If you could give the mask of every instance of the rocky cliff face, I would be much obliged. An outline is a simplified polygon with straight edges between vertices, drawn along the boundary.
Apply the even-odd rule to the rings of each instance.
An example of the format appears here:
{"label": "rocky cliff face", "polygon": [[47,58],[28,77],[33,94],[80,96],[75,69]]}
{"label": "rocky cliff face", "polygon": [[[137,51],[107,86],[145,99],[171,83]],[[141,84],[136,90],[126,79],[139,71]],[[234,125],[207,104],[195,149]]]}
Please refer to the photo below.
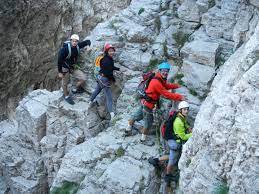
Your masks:
{"label": "rocky cliff face", "polygon": [[40,88],[44,88],[53,89],[58,87],[56,77],[57,73],[56,66],[57,61],[56,56],[58,49],[62,44],[62,41],[66,40],[72,32],[81,34],[86,34],[100,22],[107,19],[119,10],[127,6],[128,0],[113,1],[109,0],[103,1],[83,1],[79,0],[63,1],[33,1],[27,0],[25,1],[10,1],[12,2],[2,1],[0,4],[0,45],[2,49],[1,55],[0,70],[1,75],[0,82],[0,88],[1,92],[0,99],[0,118],[4,118],[14,110],[21,96],[29,90]]}
{"label": "rocky cliff face", "polygon": [[[106,41],[116,45],[116,65],[122,69],[117,75],[117,81],[113,89],[116,117],[110,122],[102,98],[98,99],[99,106],[88,107],[88,95],[75,96],[76,105],[71,106],[63,102],[61,91],[51,92],[44,90],[36,90],[23,99],[17,108],[13,121],[4,121],[0,123],[0,153],[0,190],[11,193],[46,193],[50,190],[54,191],[67,185],[72,186],[79,193],[99,193],[104,191],[108,193],[160,193],[161,178],[146,160],[150,156],[160,155],[155,135],[151,136],[151,140],[156,142],[156,146],[150,147],[139,144],[139,135],[128,138],[122,136],[130,114],[138,104],[132,95],[139,82],[141,73],[154,68],[162,60],[167,59],[174,64],[168,79],[180,83],[183,87],[177,91],[186,96],[191,105],[191,122],[195,119],[193,138],[185,145],[180,163],[181,173],[179,189],[186,193],[213,193],[227,190],[231,193],[258,193],[257,182],[258,166],[257,162],[258,152],[258,89],[258,32],[259,10],[257,1],[229,0],[214,1],[208,0],[132,0],[127,8],[110,17],[109,12],[113,12],[127,5],[128,1],[118,3],[105,1],[89,3],[78,1],[68,2],[60,1],[57,8],[59,15],[59,28],[55,33],[55,44],[52,48],[54,53],[65,32],[73,30],[83,32],[87,31],[93,44],[93,50],[82,57],[85,63],[84,71],[88,74],[86,89],[91,93],[95,84],[92,61],[101,50]],[[29,47],[18,51],[24,53],[25,59],[18,61],[25,64],[24,60],[32,60],[28,49],[38,44],[31,42]],[[168,109],[169,101],[162,99],[162,111]],[[159,119],[157,114],[151,135],[159,125]],[[108,19],[91,30],[101,19]],[[71,27],[68,18],[74,21],[75,26]],[[107,14],[101,14],[98,10],[108,10]],[[19,76],[13,83],[20,81]],[[17,73],[25,74],[18,69]],[[40,64],[39,69],[44,68]]]}
{"label": "rocky cliff face", "polygon": [[259,26],[257,26],[254,34],[247,43],[240,47],[229,59],[224,65],[214,81],[212,87],[212,91],[203,103],[197,116],[194,129],[194,137],[186,144],[180,164],[181,168],[181,187],[185,193],[212,193],[222,189],[229,190],[230,193],[257,193],[259,189],[257,185],[258,179],[258,138],[259,132],[258,128],[259,116],[258,112],[259,84]]}

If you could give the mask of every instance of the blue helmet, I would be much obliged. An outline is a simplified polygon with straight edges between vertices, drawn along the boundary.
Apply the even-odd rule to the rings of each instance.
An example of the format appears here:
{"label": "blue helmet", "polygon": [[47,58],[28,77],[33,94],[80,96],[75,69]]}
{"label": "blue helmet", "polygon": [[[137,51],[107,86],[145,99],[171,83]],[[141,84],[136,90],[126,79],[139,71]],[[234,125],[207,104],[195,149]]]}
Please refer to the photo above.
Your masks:
{"label": "blue helmet", "polygon": [[160,65],[159,63],[158,70],[164,69],[166,69],[170,70],[171,65],[170,64],[166,62],[162,62]]}

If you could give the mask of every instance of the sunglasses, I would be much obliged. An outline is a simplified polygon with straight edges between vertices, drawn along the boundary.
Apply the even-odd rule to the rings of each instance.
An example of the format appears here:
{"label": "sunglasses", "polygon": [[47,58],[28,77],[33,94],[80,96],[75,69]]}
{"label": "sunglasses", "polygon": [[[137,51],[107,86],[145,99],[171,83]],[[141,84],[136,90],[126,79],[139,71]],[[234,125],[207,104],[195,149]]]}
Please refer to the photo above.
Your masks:
{"label": "sunglasses", "polygon": [[165,73],[169,73],[169,70],[167,69],[161,69],[160,72]]}

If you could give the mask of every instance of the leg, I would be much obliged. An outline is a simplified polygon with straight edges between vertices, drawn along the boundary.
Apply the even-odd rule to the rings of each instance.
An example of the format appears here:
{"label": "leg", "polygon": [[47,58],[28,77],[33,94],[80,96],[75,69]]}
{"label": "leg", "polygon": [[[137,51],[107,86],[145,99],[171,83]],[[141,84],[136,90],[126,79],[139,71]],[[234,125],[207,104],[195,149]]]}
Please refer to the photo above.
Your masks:
{"label": "leg", "polygon": [[106,105],[109,113],[113,112],[113,107],[112,106],[113,102],[111,88],[109,87],[104,87],[104,91],[106,100]]}
{"label": "leg", "polygon": [[76,78],[77,82],[76,84],[76,88],[73,88],[72,91],[74,93],[83,93],[85,91],[83,87],[84,84],[86,80],[86,77],[84,73],[80,70],[77,69],[73,71],[73,77]]}
{"label": "leg", "polygon": [[62,80],[62,86],[64,97],[68,96],[69,95],[68,90],[68,85],[70,77],[70,73],[68,72],[64,74]]}
{"label": "leg", "polygon": [[153,166],[157,168],[160,167],[159,164],[161,162],[168,161],[169,157],[168,155],[164,155],[158,158],[156,158],[152,157],[148,159],[148,162],[153,165]]}
{"label": "leg", "polygon": [[143,106],[143,113],[144,121],[144,125],[142,133],[141,141],[145,141],[146,139],[146,137],[148,134],[149,129],[152,127],[153,119],[153,113],[152,109],[150,109],[145,106]]}
{"label": "leg", "polygon": [[177,144],[175,140],[170,139],[169,141],[168,139],[168,145],[170,149],[169,160],[168,164],[166,168],[165,183],[166,181],[167,186],[171,186],[170,185],[173,180],[176,180],[176,176],[175,178],[172,174],[173,171],[176,172],[176,169],[174,169],[176,162],[177,164],[178,157],[178,153],[177,155],[178,149],[178,145],[179,147],[178,142]]}
{"label": "leg", "polygon": [[137,108],[137,109],[131,116],[128,122],[128,125],[125,132],[127,136],[128,135],[132,135],[130,133],[132,129],[132,125],[133,126],[135,121],[139,121],[143,119],[143,111],[142,104],[141,106]]}
{"label": "leg", "polygon": [[78,88],[82,87],[85,81],[83,80],[79,80],[76,84],[77,89]]}
{"label": "leg", "polygon": [[73,76],[77,79],[78,79],[78,82],[76,84],[77,88],[78,88],[84,84],[86,80],[86,76],[82,71],[77,69],[78,70],[74,70],[73,72]]}
{"label": "leg", "polygon": [[102,88],[98,82],[97,81],[97,85],[95,89],[90,98],[91,103],[101,91],[102,89]]}
{"label": "leg", "polygon": [[169,158],[169,160],[167,168],[167,174],[170,174],[172,172],[174,164],[175,165],[176,165],[179,157],[179,150],[178,152],[180,145],[181,144],[179,144],[174,140],[168,140],[168,144],[170,149]]}
{"label": "leg", "polygon": [[128,121],[128,125],[125,131],[125,136],[131,136],[132,134],[132,128],[134,124],[135,121],[133,119],[129,119]]}
{"label": "leg", "polygon": [[169,155],[164,155],[160,157],[159,156],[159,161],[168,161],[169,159]]}
{"label": "leg", "polygon": [[63,79],[62,78],[63,86],[62,84],[64,95],[65,101],[72,105],[75,104],[75,103],[71,97],[69,95],[68,89],[67,87],[69,82],[70,74],[68,71],[66,74],[65,72]]}

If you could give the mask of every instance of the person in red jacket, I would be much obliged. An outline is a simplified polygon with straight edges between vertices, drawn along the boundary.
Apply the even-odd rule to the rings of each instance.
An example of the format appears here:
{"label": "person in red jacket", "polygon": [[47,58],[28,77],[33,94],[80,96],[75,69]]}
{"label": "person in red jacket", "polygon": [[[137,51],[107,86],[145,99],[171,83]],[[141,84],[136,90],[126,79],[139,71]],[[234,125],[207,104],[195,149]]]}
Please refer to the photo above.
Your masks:
{"label": "person in red jacket", "polygon": [[148,132],[152,125],[153,121],[153,110],[159,100],[161,95],[166,98],[169,99],[176,101],[180,101],[185,100],[183,96],[177,93],[173,93],[167,90],[174,89],[176,89],[180,87],[180,85],[171,83],[168,83],[167,80],[168,74],[171,66],[169,63],[163,62],[158,67],[158,71],[155,76],[150,82],[147,89],[145,91],[150,100],[142,99],[141,100],[141,105],[136,112],[132,115],[130,119],[127,127],[125,131],[125,136],[127,136],[131,135],[132,127],[135,121],[139,121],[143,119],[144,121],[144,125],[140,142],[149,145],[153,145],[153,143],[147,142],[146,139]]}

